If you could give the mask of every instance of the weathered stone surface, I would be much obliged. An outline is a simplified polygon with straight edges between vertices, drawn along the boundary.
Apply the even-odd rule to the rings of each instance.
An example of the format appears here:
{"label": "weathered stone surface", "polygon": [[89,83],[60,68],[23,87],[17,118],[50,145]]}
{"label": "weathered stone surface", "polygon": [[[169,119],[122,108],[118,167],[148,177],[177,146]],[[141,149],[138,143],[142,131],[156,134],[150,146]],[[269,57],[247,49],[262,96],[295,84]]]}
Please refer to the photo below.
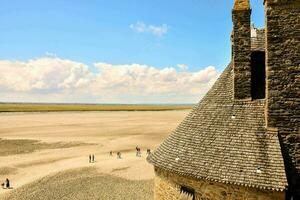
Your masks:
{"label": "weathered stone surface", "polygon": [[280,192],[268,190],[262,190],[253,188],[234,185],[218,183],[219,182],[211,182],[203,180],[198,180],[182,176],[172,173],[166,171],[155,167],[155,175],[156,173],[155,182],[155,200],[178,200],[180,195],[180,186],[186,186],[195,189],[195,199],[198,200],[261,200],[284,200],[285,192]]}
{"label": "weathered stone surface", "polygon": [[300,0],[267,0],[265,3],[266,22],[267,74],[267,83],[266,100],[267,104],[266,113],[267,123],[268,127],[272,127],[277,128],[280,137],[289,185],[289,193],[294,196],[294,199],[300,199],[300,164],[299,160],[300,156],[300,128],[300,43]]}
{"label": "weathered stone surface", "polygon": [[249,0],[235,0],[234,3],[234,10],[241,10],[250,9],[250,4]]}
{"label": "weathered stone surface", "polygon": [[[214,85],[203,99],[197,104],[186,118],[168,138],[148,157],[148,161],[156,167],[156,185],[155,189],[156,199],[179,199],[181,185],[195,189],[197,199],[215,200],[220,199],[253,200],[265,200],[290,199],[293,195],[294,199],[300,199],[300,62],[300,0],[265,0],[266,24],[266,30],[259,30],[257,38],[250,38],[250,7],[245,0],[236,0],[233,12],[233,20],[234,26],[232,36],[232,63],[228,66]],[[266,98],[258,100],[251,98],[251,51],[264,51],[264,47],[266,52]]]}
{"label": "weathered stone surface", "polygon": [[251,99],[251,67],[250,69],[251,61],[251,36],[250,17],[251,11],[249,7],[244,9],[238,9],[240,10],[233,9],[232,13],[233,27],[233,33],[232,40],[233,44],[232,48],[233,54],[234,82],[234,97],[237,99]]}
{"label": "weathered stone surface", "polygon": [[[156,166],[169,171],[183,175],[213,181],[223,181],[229,183],[260,188],[266,188],[280,190],[286,189],[287,183],[284,165],[277,133],[268,133],[265,126],[265,113],[264,115],[265,104],[264,100],[246,101],[236,102],[233,97],[233,73],[231,64],[225,70],[217,81],[200,103],[195,106],[191,112],[169,137],[148,157],[149,161]],[[257,173],[257,168],[261,168],[260,173]]]}

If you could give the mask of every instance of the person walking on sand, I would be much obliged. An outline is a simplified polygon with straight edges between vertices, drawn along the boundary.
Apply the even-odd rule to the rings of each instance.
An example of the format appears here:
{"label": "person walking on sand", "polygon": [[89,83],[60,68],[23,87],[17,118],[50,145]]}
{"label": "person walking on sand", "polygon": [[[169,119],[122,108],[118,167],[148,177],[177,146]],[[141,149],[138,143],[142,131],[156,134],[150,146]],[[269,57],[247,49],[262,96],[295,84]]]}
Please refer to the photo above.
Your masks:
{"label": "person walking on sand", "polygon": [[140,149],[137,145],[136,148],[136,157],[140,156]]}
{"label": "person walking on sand", "polygon": [[110,156],[113,156],[113,152],[111,150],[110,152]]}
{"label": "person walking on sand", "polygon": [[138,157],[139,155],[139,146],[136,146],[135,148],[136,152],[135,156]]}
{"label": "person walking on sand", "polygon": [[89,156],[89,163],[91,163],[91,153]]}
{"label": "person walking on sand", "polygon": [[117,154],[117,158],[120,159],[121,159],[121,152],[118,152]]}
{"label": "person walking on sand", "polygon": [[10,182],[8,178],[6,178],[5,185],[8,190],[10,187]]}
{"label": "person walking on sand", "polygon": [[95,157],[93,153],[92,155],[92,161],[94,164],[95,161]]}

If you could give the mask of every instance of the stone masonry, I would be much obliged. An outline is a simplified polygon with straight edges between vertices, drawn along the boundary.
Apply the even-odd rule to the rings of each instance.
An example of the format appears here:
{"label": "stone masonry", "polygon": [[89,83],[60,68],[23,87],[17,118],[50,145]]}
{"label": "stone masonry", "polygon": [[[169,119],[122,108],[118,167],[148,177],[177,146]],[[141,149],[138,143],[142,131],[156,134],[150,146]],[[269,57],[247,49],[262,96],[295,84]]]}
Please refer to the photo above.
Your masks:
{"label": "stone masonry", "polygon": [[300,0],[265,0],[266,40],[267,83],[266,100],[267,105],[266,112],[266,120],[268,128],[277,130],[280,137],[289,186],[289,196],[292,195],[296,199],[300,199],[300,111]]}
{"label": "stone masonry", "polygon": [[185,186],[190,187],[195,189],[195,200],[284,200],[284,192],[280,192],[268,190],[261,190],[253,188],[234,185],[224,184],[215,182],[211,182],[203,180],[198,180],[191,178],[181,176],[176,174],[170,173],[164,170],[155,167],[155,200],[178,200],[180,195],[180,186]]}
{"label": "stone masonry", "polygon": [[[250,18],[251,12],[249,0],[235,0],[234,7],[232,11],[233,29],[232,34],[232,61],[223,72],[210,90],[173,132],[147,159],[155,168],[155,200],[178,200],[182,194],[194,194],[195,200],[281,200],[300,199],[300,0],[264,0],[266,29],[256,29],[250,25]],[[254,96],[260,87],[264,93],[260,98]]]}
{"label": "stone masonry", "polygon": [[[233,27],[233,45],[232,49],[233,53],[234,77],[234,97],[237,99],[251,99],[251,71],[250,67],[251,55],[251,25],[250,27],[251,18],[250,20],[251,10],[249,4],[236,4],[232,12],[232,18],[234,26]],[[248,2],[244,1],[242,2]]]}

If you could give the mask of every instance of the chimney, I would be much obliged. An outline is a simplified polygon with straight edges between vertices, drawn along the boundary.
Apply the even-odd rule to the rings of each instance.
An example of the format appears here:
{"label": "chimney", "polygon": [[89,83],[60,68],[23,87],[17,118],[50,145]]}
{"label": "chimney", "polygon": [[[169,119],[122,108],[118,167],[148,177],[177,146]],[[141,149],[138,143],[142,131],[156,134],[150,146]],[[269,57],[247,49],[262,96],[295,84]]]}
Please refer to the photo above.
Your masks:
{"label": "chimney", "polygon": [[250,20],[251,12],[249,0],[235,0],[234,5],[232,12],[233,27],[232,44],[233,67],[234,71],[234,100],[251,100],[251,18]]}

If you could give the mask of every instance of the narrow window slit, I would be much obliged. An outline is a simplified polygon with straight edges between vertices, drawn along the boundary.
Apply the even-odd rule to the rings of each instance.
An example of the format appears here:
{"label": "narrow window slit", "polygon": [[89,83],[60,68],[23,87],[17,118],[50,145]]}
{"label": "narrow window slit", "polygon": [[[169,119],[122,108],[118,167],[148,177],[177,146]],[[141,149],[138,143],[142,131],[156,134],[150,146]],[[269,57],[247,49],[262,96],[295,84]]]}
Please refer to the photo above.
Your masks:
{"label": "narrow window slit", "polygon": [[266,75],[265,71],[265,52],[263,51],[253,51],[251,54],[251,93],[252,99],[264,99],[265,97],[265,79]]}

